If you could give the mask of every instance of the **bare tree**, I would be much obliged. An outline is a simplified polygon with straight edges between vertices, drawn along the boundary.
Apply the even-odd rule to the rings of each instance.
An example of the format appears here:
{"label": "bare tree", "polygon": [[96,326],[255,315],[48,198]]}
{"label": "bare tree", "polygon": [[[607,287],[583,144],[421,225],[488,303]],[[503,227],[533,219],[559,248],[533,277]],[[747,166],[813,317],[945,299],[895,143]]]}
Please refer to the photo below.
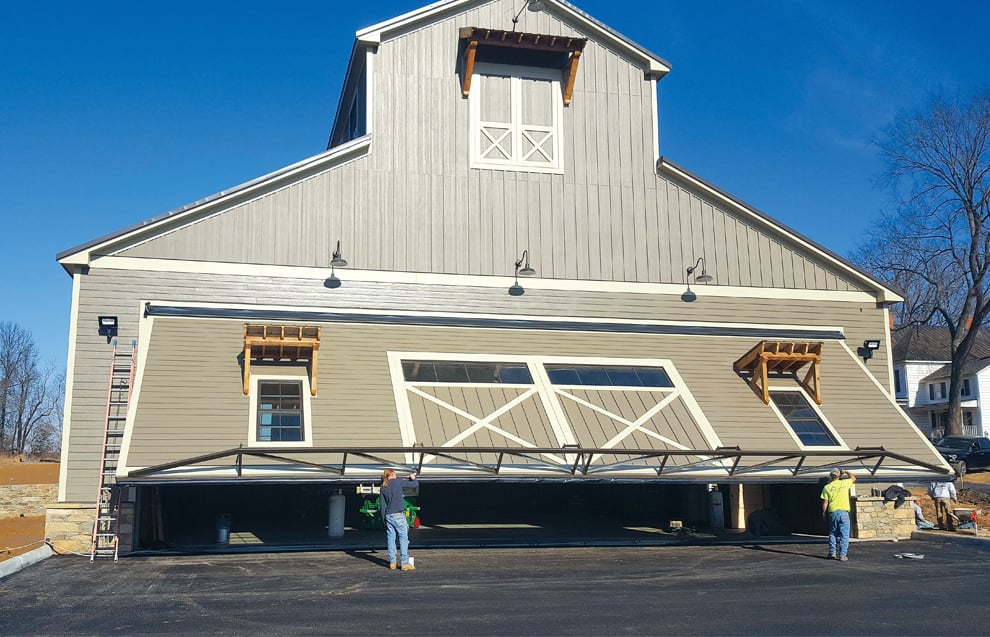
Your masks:
{"label": "bare tree", "polygon": [[41,367],[36,346],[31,333],[10,322],[0,322],[0,452],[11,453],[22,453],[27,449],[40,428],[60,427],[62,415],[57,412],[63,398],[57,394],[65,376],[56,374],[52,364]]}
{"label": "bare tree", "polygon": [[43,419],[39,420],[28,436],[28,450],[33,454],[42,455],[56,453],[61,449],[61,441],[65,387],[65,372],[60,372],[55,376],[53,381],[50,385],[49,398],[51,408],[47,410],[49,415]]}
{"label": "bare tree", "polygon": [[932,324],[945,326],[950,336],[949,434],[962,434],[962,411],[960,405],[963,365],[971,351],[977,331],[969,326],[981,326],[990,312],[990,150],[990,88],[969,99],[936,97],[922,110],[900,115],[877,142],[886,167],[882,179],[895,195],[896,209],[883,215],[858,250],[854,259],[904,293],[905,301],[900,313],[902,325]]}

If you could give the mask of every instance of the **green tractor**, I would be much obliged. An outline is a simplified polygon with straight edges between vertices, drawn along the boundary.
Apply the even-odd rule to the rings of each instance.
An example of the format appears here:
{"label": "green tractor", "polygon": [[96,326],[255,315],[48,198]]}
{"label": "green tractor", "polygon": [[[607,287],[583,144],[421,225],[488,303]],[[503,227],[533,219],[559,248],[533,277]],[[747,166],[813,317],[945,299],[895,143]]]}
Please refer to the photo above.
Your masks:
{"label": "green tractor", "polygon": [[[357,493],[364,496],[364,500],[359,511],[362,515],[361,520],[361,527],[365,529],[384,529],[384,521],[381,514],[380,487],[376,485],[368,486],[360,484],[357,488]],[[418,495],[418,489],[405,489],[404,494],[404,509],[407,522],[410,528],[419,528],[421,524],[419,514],[420,508],[415,502]]]}

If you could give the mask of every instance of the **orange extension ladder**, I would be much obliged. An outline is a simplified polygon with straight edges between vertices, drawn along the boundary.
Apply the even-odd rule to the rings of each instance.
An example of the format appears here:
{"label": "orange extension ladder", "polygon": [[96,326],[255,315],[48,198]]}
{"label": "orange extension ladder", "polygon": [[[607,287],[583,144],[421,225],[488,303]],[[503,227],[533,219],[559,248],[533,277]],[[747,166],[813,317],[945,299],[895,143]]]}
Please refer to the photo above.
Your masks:
{"label": "orange extension ladder", "polygon": [[116,488],[116,471],[122,445],[127,412],[134,378],[136,350],[136,342],[132,341],[129,352],[118,351],[118,342],[114,339],[111,358],[106,410],[106,417],[100,464],[97,509],[92,538],[91,561],[99,557],[112,557],[116,562],[118,557],[118,516],[119,494]]}

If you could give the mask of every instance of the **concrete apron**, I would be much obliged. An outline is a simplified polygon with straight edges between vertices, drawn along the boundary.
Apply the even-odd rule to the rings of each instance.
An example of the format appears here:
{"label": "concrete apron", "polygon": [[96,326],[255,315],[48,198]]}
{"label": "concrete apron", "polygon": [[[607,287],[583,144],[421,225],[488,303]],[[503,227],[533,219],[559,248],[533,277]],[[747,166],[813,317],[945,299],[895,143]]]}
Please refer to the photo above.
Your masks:
{"label": "concrete apron", "polygon": [[[642,527],[614,528],[598,533],[586,528],[578,530],[556,527],[547,528],[522,524],[486,524],[482,525],[451,525],[425,526],[409,530],[410,546],[415,549],[453,548],[519,548],[534,547],[639,546],[810,543],[823,543],[827,538],[811,535],[757,536],[741,531],[691,531],[669,532],[660,528]],[[346,551],[382,549],[385,542],[385,530],[348,528],[342,538],[314,537],[303,539],[279,538],[273,533],[247,533],[230,530],[228,543],[205,544],[178,540],[169,545],[128,553],[137,556],[172,554],[226,553],[341,550]],[[266,537],[264,542],[258,536]]]}

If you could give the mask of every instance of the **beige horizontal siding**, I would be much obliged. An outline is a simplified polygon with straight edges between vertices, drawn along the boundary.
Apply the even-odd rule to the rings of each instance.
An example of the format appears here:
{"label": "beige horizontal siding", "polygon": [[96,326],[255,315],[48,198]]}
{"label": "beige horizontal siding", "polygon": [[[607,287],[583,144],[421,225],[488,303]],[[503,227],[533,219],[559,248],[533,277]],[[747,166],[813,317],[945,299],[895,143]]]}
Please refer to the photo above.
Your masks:
{"label": "beige horizontal siding", "polygon": [[[732,362],[754,345],[754,338],[595,334],[496,330],[323,324],[323,339],[332,345],[334,365],[319,373],[319,394],[313,400],[314,443],[319,446],[380,446],[400,444],[397,413],[385,355],[387,351],[425,351],[519,355],[592,356],[670,358],[724,445],[738,445],[744,449],[797,450],[787,428],[732,370]],[[132,466],[153,465],[238,446],[245,441],[249,406],[242,394],[237,360],[242,329],[238,321],[157,318],[150,345],[156,350],[145,365],[128,464]],[[930,450],[848,354],[835,343],[827,343],[822,365],[823,413],[849,447],[880,446],[933,461]],[[464,429],[466,422],[423,401],[413,401],[413,414],[425,444],[440,444]],[[438,397],[474,413],[488,413],[516,390],[433,388]],[[685,446],[705,446],[682,402],[663,418],[653,418],[653,424]],[[514,433],[542,445],[548,441],[543,410],[530,408],[524,418],[518,413],[499,421],[499,426],[514,426]],[[586,408],[581,416],[571,416],[572,423],[591,437],[581,444],[599,444],[622,428]],[[511,446],[503,436],[484,430],[462,444]],[[651,437],[636,433],[618,448],[665,449]],[[774,378],[770,386],[795,387],[795,380]],[[632,415],[637,410],[631,405],[625,413]]]}
{"label": "beige horizontal siding", "polygon": [[[554,317],[581,317],[605,320],[613,319],[761,323],[813,326],[829,325],[844,328],[851,349],[867,338],[880,338],[884,332],[884,313],[871,304],[708,297],[700,287],[698,301],[684,304],[678,297],[645,294],[573,292],[528,290],[524,297],[511,297],[500,288],[361,283],[345,280],[340,288],[328,291],[320,281],[144,271],[118,271],[93,267],[80,279],[81,293],[76,332],[71,422],[67,462],[67,500],[87,502],[95,497],[109,374],[110,346],[95,330],[97,315],[117,315],[120,322],[119,342],[127,344],[137,337],[145,300],[166,300],[176,303],[212,302],[235,295],[237,302],[273,306],[285,304],[322,311],[329,310],[475,312],[482,307],[486,313]],[[351,368],[352,377],[362,379],[350,390],[357,399],[367,398],[370,386],[387,381],[387,370],[381,365]],[[429,349],[448,351],[445,340],[466,333],[471,340],[473,331],[423,328],[422,335],[440,335]],[[887,384],[887,350],[883,347],[867,366]],[[226,382],[240,383],[235,353],[222,360]],[[341,340],[329,336],[320,355],[329,361]],[[632,355],[663,355],[651,345],[648,349],[631,348]],[[517,342],[528,332],[514,331],[498,341]],[[324,366],[320,378],[339,372]],[[765,435],[756,423],[748,423],[756,435]],[[240,332],[226,337],[230,343],[240,340]],[[860,391],[860,381],[851,381],[850,390]],[[719,359],[706,361],[710,365],[725,364]],[[387,409],[378,417],[395,417]],[[380,347],[368,356],[383,356]],[[554,338],[567,340],[567,335],[559,334]],[[173,359],[169,365],[185,364]]]}

